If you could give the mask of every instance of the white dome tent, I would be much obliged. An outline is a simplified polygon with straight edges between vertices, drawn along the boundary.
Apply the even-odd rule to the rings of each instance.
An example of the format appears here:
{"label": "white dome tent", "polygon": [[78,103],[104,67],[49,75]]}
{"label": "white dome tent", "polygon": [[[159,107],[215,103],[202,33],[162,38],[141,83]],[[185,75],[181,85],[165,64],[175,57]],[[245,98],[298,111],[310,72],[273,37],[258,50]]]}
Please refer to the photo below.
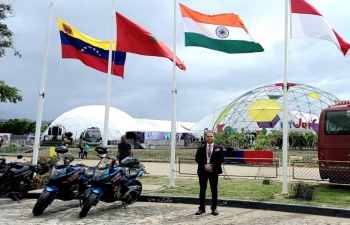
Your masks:
{"label": "white dome tent", "polygon": [[[58,117],[52,122],[50,126],[61,125],[65,128],[67,132],[73,132],[73,138],[79,138],[79,135],[86,129],[92,127],[96,127],[100,128],[103,137],[104,133],[104,123],[105,105],[89,105],[72,109],[64,113]],[[107,138],[108,140],[119,139],[121,135],[129,131],[135,131],[140,130],[140,127],[136,120],[126,113],[114,107],[110,107],[109,117],[109,121]],[[48,133],[48,128],[44,133],[44,135]]]}

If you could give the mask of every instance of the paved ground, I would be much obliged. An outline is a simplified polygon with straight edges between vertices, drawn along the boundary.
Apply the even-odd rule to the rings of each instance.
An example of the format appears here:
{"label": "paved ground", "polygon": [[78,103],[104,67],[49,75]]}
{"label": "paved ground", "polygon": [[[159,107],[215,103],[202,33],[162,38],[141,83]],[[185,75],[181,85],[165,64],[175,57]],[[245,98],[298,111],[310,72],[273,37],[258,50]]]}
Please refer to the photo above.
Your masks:
{"label": "paved ground", "polygon": [[158,203],[136,203],[124,209],[119,202],[109,204],[100,202],[97,206],[93,207],[85,218],[81,219],[78,216],[80,210],[78,201],[71,201],[67,202],[59,201],[54,201],[41,216],[34,217],[31,212],[36,200],[25,200],[20,204],[8,199],[0,199],[0,225],[11,225],[58,224],[130,224],[160,224],[164,225],[169,224],[231,224],[252,225],[256,224],[263,225],[282,224],[287,225],[298,224],[320,225],[324,224],[341,225],[350,224],[350,220],[341,218],[326,217],[278,212],[256,210],[246,209],[218,207],[220,216],[213,216],[208,212],[199,216],[195,216],[194,213],[197,209],[195,205]]}
{"label": "paved ground", "polygon": [[[286,213],[273,211],[266,211],[247,209],[219,207],[220,216],[215,217],[208,213],[195,217],[194,212],[198,210],[196,205],[165,203],[138,202],[124,210],[121,206],[120,202],[109,204],[100,202],[96,207],[93,207],[86,218],[82,219],[78,217],[80,210],[78,201],[71,201],[67,202],[59,201],[54,201],[42,215],[38,217],[34,217],[31,212],[36,200],[30,199],[26,199],[20,204],[16,203],[9,199],[0,199],[0,225],[15,224],[94,224],[245,224],[243,225],[258,224],[264,225],[270,224],[312,224],[350,224],[350,219],[337,218],[331,217],[323,217],[311,215]],[[169,164],[165,163],[144,163],[149,173],[153,175],[169,175],[170,171]],[[94,160],[75,160],[74,163],[84,163],[85,165],[92,166],[96,165],[98,161]],[[9,162],[15,158],[7,157]]]}

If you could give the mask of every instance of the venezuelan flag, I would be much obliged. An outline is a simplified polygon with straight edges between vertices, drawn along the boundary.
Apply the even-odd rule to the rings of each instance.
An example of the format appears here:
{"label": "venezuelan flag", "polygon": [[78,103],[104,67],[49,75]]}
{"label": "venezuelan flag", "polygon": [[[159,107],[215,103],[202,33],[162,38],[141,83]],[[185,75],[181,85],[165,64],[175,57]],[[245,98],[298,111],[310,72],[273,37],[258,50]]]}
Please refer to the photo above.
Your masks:
{"label": "venezuelan flag", "polygon": [[[99,71],[106,73],[108,72],[108,65],[109,41],[104,41],[95,39],[88,36],[80,32],[73,27],[69,24],[59,18],[58,17],[58,22],[61,40],[62,58],[71,58],[79,60],[86,65]],[[123,77],[124,71],[124,66],[126,58],[126,52],[114,51],[112,53],[112,74],[118,76]],[[116,49],[115,45],[115,41],[113,41],[112,49]]]}

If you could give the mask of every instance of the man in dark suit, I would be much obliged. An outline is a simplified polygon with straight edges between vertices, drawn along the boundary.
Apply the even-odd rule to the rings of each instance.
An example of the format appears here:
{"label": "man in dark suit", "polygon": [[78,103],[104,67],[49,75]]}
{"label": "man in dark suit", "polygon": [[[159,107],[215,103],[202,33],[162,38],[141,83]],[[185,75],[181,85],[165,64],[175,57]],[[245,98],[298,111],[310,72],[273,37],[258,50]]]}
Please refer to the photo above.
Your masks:
{"label": "man in dark suit", "polygon": [[216,216],[219,214],[217,210],[217,203],[218,193],[217,189],[218,183],[218,177],[222,172],[221,164],[224,162],[223,149],[221,146],[214,144],[214,134],[211,132],[207,132],[206,135],[206,139],[205,139],[207,143],[199,147],[198,148],[196,153],[195,160],[197,162],[198,166],[197,172],[199,180],[200,190],[199,199],[200,197],[200,203],[199,210],[194,215],[199,215],[205,212],[205,206],[206,192],[208,180],[210,184],[212,195],[212,206],[211,204],[212,215]]}

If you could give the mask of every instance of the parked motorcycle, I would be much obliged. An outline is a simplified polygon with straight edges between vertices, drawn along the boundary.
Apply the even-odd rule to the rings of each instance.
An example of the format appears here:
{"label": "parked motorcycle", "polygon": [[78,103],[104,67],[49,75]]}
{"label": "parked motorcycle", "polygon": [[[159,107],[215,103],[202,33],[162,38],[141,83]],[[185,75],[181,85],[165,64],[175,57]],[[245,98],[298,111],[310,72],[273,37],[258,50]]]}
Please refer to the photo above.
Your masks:
{"label": "parked motorcycle", "polygon": [[[14,201],[19,201],[27,194],[30,189],[30,185],[34,174],[37,170],[37,165],[35,165],[23,162],[16,161],[8,163],[6,163],[6,159],[4,156],[0,156],[0,196],[8,196]],[[18,155],[16,160],[23,160],[23,155]]]}
{"label": "parked motorcycle", "polygon": [[94,168],[92,166],[86,170],[84,164],[71,165],[75,157],[70,153],[68,153],[68,148],[64,146],[60,146],[55,149],[56,153],[61,156],[55,165],[53,165],[50,172],[49,181],[47,185],[42,192],[35,205],[32,212],[36,216],[41,214],[55,199],[59,199],[65,201],[82,198],[90,186],[92,178]]}
{"label": "parked motorcycle", "polygon": [[107,146],[97,146],[95,149],[101,159],[94,171],[91,187],[87,192],[84,197],[81,211],[79,215],[81,217],[85,217],[93,205],[96,206],[99,201],[108,202],[114,202],[118,200],[121,200],[125,208],[125,204],[131,204],[137,201],[142,191],[142,185],[140,181],[136,179],[144,173],[144,168],[136,168],[139,164],[138,158],[128,157],[123,160],[119,166],[115,166],[116,160],[115,158],[107,156],[108,150]]}

